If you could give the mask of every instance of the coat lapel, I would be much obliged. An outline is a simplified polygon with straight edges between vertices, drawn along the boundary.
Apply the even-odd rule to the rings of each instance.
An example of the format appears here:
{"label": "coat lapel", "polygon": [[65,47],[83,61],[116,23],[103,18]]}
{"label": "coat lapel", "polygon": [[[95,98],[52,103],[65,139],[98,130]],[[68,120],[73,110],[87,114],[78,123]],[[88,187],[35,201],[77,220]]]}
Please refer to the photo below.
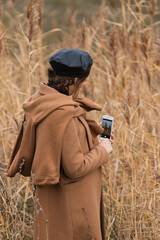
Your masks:
{"label": "coat lapel", "polygon": [[85,128],[86,129],[87,139],[90,151],[93,147],[93,142],[92,137],[89,126],[86,120],[85,121],[86,115],[86,110],[80,106],[76,108],[75,111],[75,116],[78,118]]}
{"label": "coat lapel", "polygon": [[88,124],[84,118],[85,117],[79,116],[78,117],[79,119],[84,126],[86,130],[88,143],[90,151],[92,149],[94,145],[93,144],[92,136],[89,128]]}

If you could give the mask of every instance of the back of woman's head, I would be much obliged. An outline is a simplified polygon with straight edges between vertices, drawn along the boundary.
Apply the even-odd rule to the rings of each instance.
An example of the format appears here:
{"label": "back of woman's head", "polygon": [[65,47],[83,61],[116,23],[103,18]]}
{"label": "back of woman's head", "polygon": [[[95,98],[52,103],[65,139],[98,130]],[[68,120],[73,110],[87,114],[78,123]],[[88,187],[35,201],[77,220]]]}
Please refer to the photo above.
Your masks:
{"label": "back of woman's head", "polygon": [[59,91],[59,92],[64,94],[69,95],[69,86],[73,85],[74,83],[75,87],[76,88],[72,88],[73,98],[77,96],[78,94],[79,88],[81,84],[87,77],[90,73],[90,70],[93,63],[93,59],[91,57],[88,52],[78,49],[62,49],[49,58],[49,62],[52,68],[48,68],[48,83],[47,85],[54,88]]}
{"label": "back of woman's head", "polygon": [[76,84],[75,82],[75,78],[74,77],[62,76],[56,75],[56,72],[51,68],[49,68],[48,71],[48,81],[47,85],[53,88],[54,88],[61,93],[67,95],[69,95],[69,86],[73,84],[74,84],[74,82],[76,86],[75,91],[73,95],[73,97],[77,96],[78,94],[80,82],[81,83],[87,78],[85,77],[77,78]]}

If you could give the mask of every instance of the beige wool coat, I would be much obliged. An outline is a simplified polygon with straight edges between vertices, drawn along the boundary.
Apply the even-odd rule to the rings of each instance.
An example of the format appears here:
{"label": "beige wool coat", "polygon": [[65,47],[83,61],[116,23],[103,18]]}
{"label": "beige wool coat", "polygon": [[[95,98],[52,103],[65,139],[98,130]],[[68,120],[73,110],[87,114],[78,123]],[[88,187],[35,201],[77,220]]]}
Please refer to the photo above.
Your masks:
{"label": "beige wool coat", "polygon": [[105,240],[105,226],[102,184],[102,164],[108,161],[109,155],[105,148],[101,145],[99,145],[98,136],[103,130],[95,121],[87,118],[87,111],[96,110],[100,111],[102,107],[88,99],[79,97],[73,100],[71,96],[67,96],[48,86],[43,82],[41,82],[39,88],[23,105],[24,110],[26,114],[25,121],[22,122],[19,133],[7,170],[7,176],[14,177],[18,171],[25,176],[31,176],[33,182],[36,186],[34,220],[34,239],[45,240]]}

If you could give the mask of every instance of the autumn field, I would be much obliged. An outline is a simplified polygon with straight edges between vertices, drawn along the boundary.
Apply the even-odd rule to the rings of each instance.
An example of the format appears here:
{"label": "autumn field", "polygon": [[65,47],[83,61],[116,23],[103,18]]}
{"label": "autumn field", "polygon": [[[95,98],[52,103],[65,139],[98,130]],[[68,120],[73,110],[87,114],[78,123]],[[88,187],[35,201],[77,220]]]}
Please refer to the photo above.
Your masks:
{"label": "autumn field", "polygon": [[[48,60],[51,55],[63,48],[78,48],[89,52],[94,62],[90,75],[78,94],[89,98],[104,107],[101,112],[88,113],[88,116],[100,123],[103,114],[114,116],[114,130],[115,138],[110,161],[103,166],[103,183],[106,229],[106,240],[131,240],[160,240],[160,17],[159,1],[119,0],[118,11],[114,10],[114,1],[109,0],[110,6],[103,0],[99,5],[98,10],[87,18],[77,19],[78,12],[71,10],[68,6],[64,27],[53,20],[47,29],[42,22],[46,21],[47,15],[42,15],[46,8],[42,0],[27,1],[25,11],[18,11],[16,1],[8,1],[8,11],[0,0],[0,240],[19,240],[23,239],[28,240],[33,239],[33,213],[35,197],[33,184],[30,179],[18,174],[12,179],[5,176],[6,170],[23,115],[22,105],[25,99],[35,92],[41,81],[47,83],[47,70],[49,66]],[[48,12],[48,16],[53,13]]]}

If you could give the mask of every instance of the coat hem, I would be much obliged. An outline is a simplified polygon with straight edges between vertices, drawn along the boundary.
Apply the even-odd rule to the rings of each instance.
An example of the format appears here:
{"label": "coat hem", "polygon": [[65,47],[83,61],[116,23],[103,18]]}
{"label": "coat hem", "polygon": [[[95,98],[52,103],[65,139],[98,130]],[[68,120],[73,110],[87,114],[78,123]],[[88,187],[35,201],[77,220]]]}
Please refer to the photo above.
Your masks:
{"label": "coat hem", "polygon": [[59,177],[55,178],[54,179],[52,178],[37,178],[39,179],[34,178],[33,180],[34,184],[38,186],[45,185],[52,185],[53,184],[54,185],[58,183],[59,183]]}

